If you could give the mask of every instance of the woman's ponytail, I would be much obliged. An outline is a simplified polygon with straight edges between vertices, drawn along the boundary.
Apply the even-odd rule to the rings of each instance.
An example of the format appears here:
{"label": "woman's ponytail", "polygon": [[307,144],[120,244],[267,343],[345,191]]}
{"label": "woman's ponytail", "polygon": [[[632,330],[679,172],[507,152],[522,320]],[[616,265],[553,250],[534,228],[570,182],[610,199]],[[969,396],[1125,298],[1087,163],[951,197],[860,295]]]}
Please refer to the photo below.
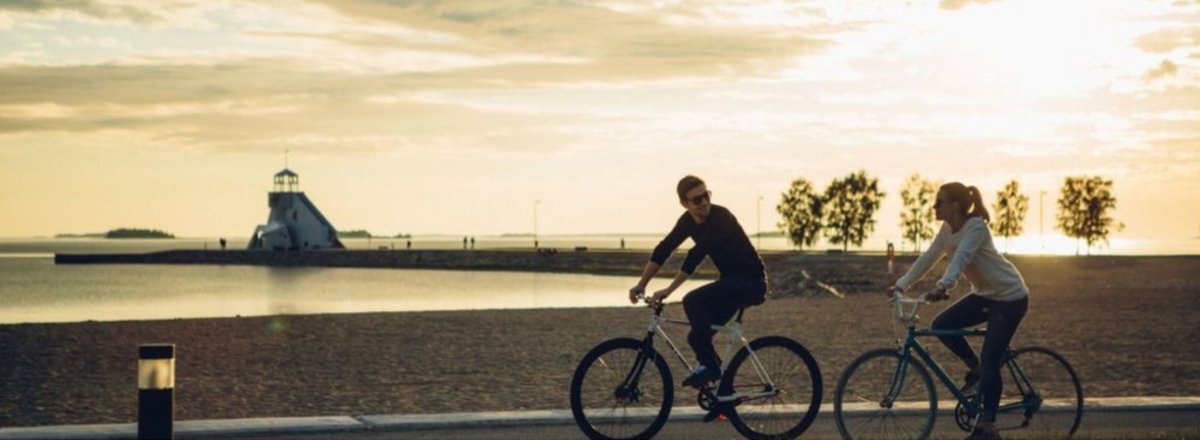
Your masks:
{"label": "woman's ponytail", "polygon": [[966,217],[980,217],[986,222],[990,222],[990,216],[985,204],[983,202],[981,192],[974,186],[969,186],[967,190],[972,205]]}

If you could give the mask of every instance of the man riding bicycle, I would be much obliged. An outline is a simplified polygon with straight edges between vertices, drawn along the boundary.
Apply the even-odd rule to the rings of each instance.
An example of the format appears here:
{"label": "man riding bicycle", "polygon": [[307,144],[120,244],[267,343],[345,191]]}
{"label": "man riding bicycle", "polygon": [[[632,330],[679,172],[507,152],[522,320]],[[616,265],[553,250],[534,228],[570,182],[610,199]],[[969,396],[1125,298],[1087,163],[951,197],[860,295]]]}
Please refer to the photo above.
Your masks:
{"label": "man riding bicycle", "polygon": [[652,307],[658,306],[692,275],[706,255],[710,258],[720,274],[718,280],[689,292],[682,301],[691,328],[687,340],[695,353],[698,365],[683,382],[684,386],[698,386],[721,379],[721,361],[712,343],[714,332],[711,325],[723,325],[742,308],[763,303],[767,290],[767,286],[763,262],[743,229],[729,210],[721,206],[711,204],[711,193],[702,179],[688,174],[677,183],[677,193],[680,203],[686,210],[677,221],[674,227],[656,247],[645,266],[640,280],[629,292],[630,303],[636,303],[639,296],[644,295],[647,284],[659,271],[668,258],[686,238],[691,238],[695,244],[688,252],[680,270],[669,286],[654,293],[648,301]]}

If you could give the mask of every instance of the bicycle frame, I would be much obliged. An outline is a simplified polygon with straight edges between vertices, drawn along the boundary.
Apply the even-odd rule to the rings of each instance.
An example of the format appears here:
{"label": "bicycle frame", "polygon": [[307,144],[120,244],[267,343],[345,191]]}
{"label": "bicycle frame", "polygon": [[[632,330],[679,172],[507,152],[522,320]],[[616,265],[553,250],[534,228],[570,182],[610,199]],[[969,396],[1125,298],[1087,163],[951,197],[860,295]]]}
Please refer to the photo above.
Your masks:
{"label": "bicycle frame", "polygon": [[946,373],[944,368],[936,361],[925,347],[916,339],[920,337],[941,336],[986,336],[986,329],[941,330],[927,329],[916,329],[908,326],[905,342],[898,350],[901,360],[893,379],[892,386],[884,403],[890,407],[904,386],[903,379],[906,375],[908,366],[912,361],[912,352],[916,354],[952,394],[958,400],[968,407],[971,414],[976,412],[977,402],[960,390],[952,378]]}
{"label": "bicycle frame", "polygon": [[[712,325],[711,328],[719,333],[726,333],[730,335],[729,342],[725,351],[723,371],[727,370],[727,366],[739,347],[744,347],[748,352],[760,381],[767,386],[764,391],[752,393],[744,393],[738,392],[724,396],[710,395],[717,402],[743,401],[774,396],[777,392],[774,383],[741,331],[741,319],[744,309],[738,312],[735,319],[725,325]],[[643,341],[646,347],[652,348],[655,336],[661,336],[674,353],[677,359],[690,371],[694,368],[676,344],[662,328],[663,323],[686,326],[690,326],[689,321],[665,318],[662,315],[663,308],[657,306]],[[648,350],[640,355],[625,382],[627,384],[635,384],[646,364],[650,359],[645,356]],[[713,393],[706,386],[701,392]]]}
{"label": "bicycle frame", "polygon": [[[982,402],[977,395],[969,396],[962,392],[954,381],[917,338],[924,337],[965,336],[985,336],[988,329],[954,329],[942,330],[929,328],[917,329],[915,324],[920,321],[916,313],[919,306],[927,302],[924,295],[912,299],[904,297],[901,292],[895,292],[893,300],[895,304],[897,316],[906,325],[906,337],[904,343],[897,349],[901,359],[892,380],[892,385],[882,404],[890,408],[904,387],[903,381],[914,352],[963,406],[969,416],[973,417],[981,411]],[[1000,406],[996,412],[1001,413],[1023,409],[1027,418],[1041,407],[1042,401],[1039,393],[1037,393],[1009,350],[1005,358],[1005,363],[1023,397],[1021,402]],[[912,306],[910,310],[905,310],[904,305]]]}

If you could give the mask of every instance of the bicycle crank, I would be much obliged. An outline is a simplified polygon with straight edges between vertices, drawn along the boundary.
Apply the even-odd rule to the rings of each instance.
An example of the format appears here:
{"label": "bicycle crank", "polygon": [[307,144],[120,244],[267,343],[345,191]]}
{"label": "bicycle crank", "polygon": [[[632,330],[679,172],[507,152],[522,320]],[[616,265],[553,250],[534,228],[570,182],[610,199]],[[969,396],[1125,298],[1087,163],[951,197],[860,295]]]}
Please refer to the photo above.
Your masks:
{"label": "bicycle crank", "polygon": [[[960,400],[955,407],[954,414],[955,422],[960,429],[966,432],[970,432],[972,429],[972,422],[974,421],[975,415],[968,411]],[[967,399],[969,401],[974,401],[974,395],[969,395]]]}
{"label": "bicycle crank", "polygon": [[715,394],[711,392],[710,387],[705,386],[700,389],[697,398],[697,402],[701,409],[708,411],[714,408],[717,402],[717,398]]}

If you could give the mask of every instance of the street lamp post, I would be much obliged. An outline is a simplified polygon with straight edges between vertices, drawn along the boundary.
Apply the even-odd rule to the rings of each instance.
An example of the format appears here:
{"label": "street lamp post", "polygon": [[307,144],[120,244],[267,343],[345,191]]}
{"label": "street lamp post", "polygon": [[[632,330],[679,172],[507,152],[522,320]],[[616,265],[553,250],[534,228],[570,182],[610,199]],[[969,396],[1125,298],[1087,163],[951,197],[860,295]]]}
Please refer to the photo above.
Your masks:
{"label": "street lamp post", "polygon": [[760,195],[757,198],[756,215],[757,213],[756,221],[757,225],[757,242],[756,246],[760,251],[762,250],[761,241],[761,203],[764,197]]}
{"label": "street lamp post", "polygon": [[538,235],[538,209],[540,204],[540,200],[535,200],[534,205],[534,248],[537,249],[539,248]]}
{"label": "street lamp post", "polygon": [[1044,254],[1044,244],[1045,240],[1044,233],[1044,197],[1046,194],[1046,190],[1040,190],[1039,195],[1039,244],[1042,254]]}

